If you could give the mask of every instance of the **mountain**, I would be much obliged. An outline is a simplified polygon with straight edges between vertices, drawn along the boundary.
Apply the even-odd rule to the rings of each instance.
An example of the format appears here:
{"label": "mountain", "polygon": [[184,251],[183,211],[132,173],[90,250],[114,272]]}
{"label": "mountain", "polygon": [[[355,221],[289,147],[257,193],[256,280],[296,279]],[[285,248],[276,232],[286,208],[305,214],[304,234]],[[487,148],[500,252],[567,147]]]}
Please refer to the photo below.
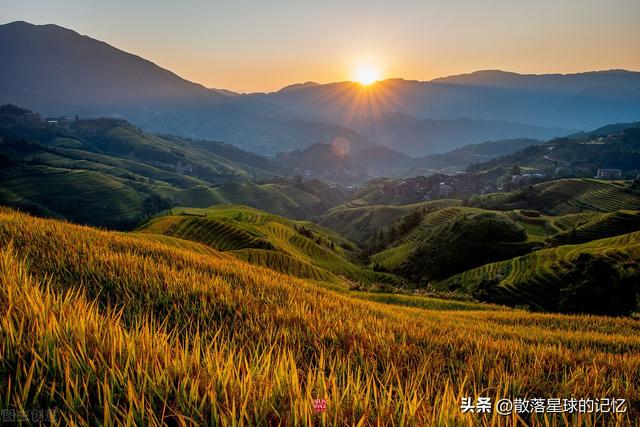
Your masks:
{"label": "mountain", "polygon": [[590,132],[578,133],[565,138],[556,138],[546,143],[528,147],[514,153],[492,159],[488,161],[470,166],[467,171],[474,172],[482,172],[500,168],[509,169],[515,164],[525,168],[559,176],[596,176],[598,169],[619,169],[619,178],[635,178],[640,171],[640,123],[634,123],[609,125]]}
{"label": "mountain", "polygon": [[508,139],[504,140],[488,141],[478,144],[471,144],[440,154],[434,154],[413,159],[411,162],[411,169],[405,176],[413,175],[427,171],[431,172],[436,171],[449,171],[454,172],[463,170],[473,163],[482,163],[494,158],[511,154],[533,145],[542,144],[544,141],[533,139],[522,138],[518,139]]}
{"label": "mountain", "polygon": [[[566,128],[592,128],[613,122],[637,120],[640,113],[640,73],[623,70],[594,71],[581,73],[530,75],[490,70],[432,80],[429,84],[434,92],[443,91],[456,96],[455,100],[450,96],[434,107],[443,115],[454,113],[480,119],[500,120],[529,123],[545,126],[560,126]],[[432,115],[439,116],[435,111]]]}
{"label": "mountain", "polygon": [[209,89],[186,80],[144,59],[59,26],[16,22],[0,26],[0,102],[25,106],[44,115],[94,117],[104,116],[121,117],[149,132],[223,141],[260,154],[270,154],[304,148],[317,143],[329,144],[342,137],[360,149],[381,144],[395,151],[416,156],[445,152],[467,144],[506,138],[527,138],[546,139],[618,121],[632,121],[640,118],[640,73],[621,70],[562,75],[522,75],[497,71],[487,71],[424,82],[388,79],[367,87],[351,82],[294,84],[274,93],[240,94],[222,89]]}
{"label": "mountain", "polygon": [[574,139],[581,139],[602,137],[627,130],[627,129],[640,128],[640,121],[630,123],[619,123],[621,122],[606,125],[594,130],[585,132],[581,132],[573,134],[567,136],[567,138]]}
{"label": "mountain", "polygon": [[374,145],[358,150],[351,146],[345,138],[338,138],[331,144],[314,144],[303,150],[296,150],[286,153],[279,153],[277,158],[280,162],[294,170],[297,175],[318,178],[328,181],[347,185],[352,184],[361,184],[372,177],[389,176],[405,171],[412,162],[410,157],[382,145]]}
{"label": "mountain", "polygon": [[0,58],[3,65],[0,69],[0,104],[10,103],[27,107],[44,115],[94,117],[122,117],[150,132],[224,141],[255,152],[268,154],[305,147],[314,143],[329,143],[339,137],[347,138],[355,144],[367,144],[364,139],[351,130],[334,125],[306,120],[297,120],[274,105],[220,89],[209,89],[186,80],[144,59],[113,47],[105,43],[55,25],[33,25],[23,21],[0,25]]}
{"label": "mountain", "polygon": [[396,151],[415,156],[446,152],[453,148],[473,143],[478,143],[491,139],[501,139],[523,137],[546,139],[569,133],[571,128],[556,126],[547,127],[533,124],[525,118],[520,122],[509,122],[499,117],[488,119],[474,117],[473,111],[466,112],[461,104],[458,112],[440,117],[433,104],[443,102],[440,98],[430,99],[428,82],[412,82],[399,79],[380,81],[371,86],[364,87],[358,83],[346,82],[326,84],[298,85],[270,94],[253,94],[248,97],[275,105],[284,110],[294,111],[297,118],[336,124],[351,129],[374,143],[386,146]]}
{"label": "mountain", "polygon": [[365,171],[373,176],[393,176],[402,171],[406,170],[411,163],[412,159],[408,156],[383,145],[374,145],[357,152],[354,156],[358,161],[360,165],[364,166]]}
{"label": "mountain", "polygon": [[598,87],[638,88],[638,73],[622,70],[613,70],[566,74],[521,74],[497,70],[484,70],[471,73],[433,79],[431,83],[484,87],[498,87],[515,89],[538,90],[545,92],[558,92],[573,93],[587,90]]}
{"label": "mountain", "polygon": [[314,144],[302,150],[296,150],[286,153],[280,153],[277,158],[281,162],[287,165],[293,169],[295,174],[307,177],[319,178],[329,182],[349,184],[361,183],[367,181],[370,177],[366,172],[363,166],[349,154],[349,146],[345,139],[342,143],[326,144]]}
{"label": "mountain", "polygon": [[350,127],[371,140],[383,144],[396,150],[414,156],[421,156],[449,151],[453,148],[475,143],[479,143],[492,139],[515,139],[522,136],[533,136],[544,140],[567,133],[567,129],[555,128],[547,128],[519,123],[491,120],[465,118],[451,119],[420,119],[399,113],[387,113],[376,117],[358,120],[351,123]]}
{"label": "mountain", "polygon": [[201,85],[190,82],[144,59],[117,49],[105,43],[55,25],[34,25],[24,22],[16,22],[0,26],[0,56],[4,62],[0,72],[0,103],[12,102],[27,106],[45,114],[68,113],[74,109],[78,112],[116,112],[130,105],[138,109],[150,109],[170,103],[181,105],[199,104],[212,107],[230,102],[228,98]]}
{"label": "mountain", "polygon": [[421,82],[398,79],[387,79],[365,87],[355,83],[346,82],[321,85],[305,86],[283,92],[278,92],[258,97],[285,108],[294,108],[299,114],[331,119],[346,125],[353,120],[359,120],[363,117],[375,118],[386,113],[399,113],[419,119],[455,119],[463,117],[521,123],[546,127],[570,129],[593,128],[612,122],[637,120],[640,115],[640,72],[620,70],[609,70],[573,74],[525,75],[500,71],[481,71],[465,75],[448,77]]}
{"label": "mountain", "polygon": [[241,203],[276,213],[299,217],[318,215],[339,202],[342,197],[340,191],[318,182],[294,182],[280,177],[292,173],[292,169],[277,161],[218,142],[149,134],[123,120],[106,118],[74,120],[68,119],[44,120],[30,111],[8,105],[0,108],[0,202],[38,214],[68,219],[81,223],[118,228],[130,228],[158,211],[177,205],[204,207],[222,203]]}

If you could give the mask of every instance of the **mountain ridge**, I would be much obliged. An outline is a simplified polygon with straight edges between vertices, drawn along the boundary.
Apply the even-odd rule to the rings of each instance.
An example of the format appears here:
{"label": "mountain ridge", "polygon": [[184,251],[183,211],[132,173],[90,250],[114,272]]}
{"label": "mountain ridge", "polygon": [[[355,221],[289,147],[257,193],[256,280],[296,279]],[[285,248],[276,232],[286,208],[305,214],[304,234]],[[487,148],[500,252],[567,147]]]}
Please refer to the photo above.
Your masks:
{"label": "mountain ridge", "polygon": [[[262,154],[272,155],[278,152],[305,148],[316,143],[331,143],[337,138],[351,136],[356,142],[368,140],[371,145],[383,144],[392,149],[412,155],[427,155],[493,139],[516,138],[546,139],[619,121],[634,121],[640,117],[640,72],[614,70],[562,75],[528,75],[499,71],[484,71],[421,82],[396,78],[383,80],[366,87],[352,81],[321,84],[310,82],[294,84],[270,93],[242,94],[222,89],[210,89],[187,80],[143,58],[63,27],[51,24],[35,25],[20,21],[0,26],[0,57],[4,61],[0,73],[0,104],[11,103],[48,115],[92,117],[104,116],[123,117],[148,132],[222,141]],[[464,126],[457,124],[455,130],[447,129],[447,120],[461,120],[465,117],[471,120]],[[425,119],[441,130],[435,134],[415,127],[424,126]],[[477,84],[476,79],[497,79],[506,81],[497,85]],[[410,120],[390,121],[389,115],[404,115]],[[384,134],[376,130],[376,123],[384,119]],[[466,131],[470,136],[461,138],[460,133]],[[484,134],[476,131],[484,126]],[[508,83],[515,79],[518,85]]]}

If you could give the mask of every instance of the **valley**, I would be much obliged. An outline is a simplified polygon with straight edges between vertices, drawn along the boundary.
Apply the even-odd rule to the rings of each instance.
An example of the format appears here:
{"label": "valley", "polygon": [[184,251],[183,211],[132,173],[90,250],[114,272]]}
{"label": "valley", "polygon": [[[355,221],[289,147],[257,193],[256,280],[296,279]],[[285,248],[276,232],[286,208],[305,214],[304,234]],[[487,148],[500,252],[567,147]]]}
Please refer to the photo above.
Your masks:
{"label": "valley", "polygon": [[[544,293],[557,302],[556,292],[565,292],[562,283],[589,279],[572,271],[586,263],[600,263],[604,281],[631,283],[640,278],[636,261],[640,205],[639,181],[565,177],[564,171],[552,171],[533,182],[525,179],[525,170],[544,170],[536,153],[552,150],[568,159],[566,165],[585,164],[584,143],[599,137],[610,142],[589,147],[589,156],[607,156],[628,175],[636,172],[614,159],[631,159],[638,141],[637,125],[608,127],[569,138],[559,138],[501,156],[497,154],[510,142],[486,143],[452,151],[450,155],[490,150],[497,156],[483,163],[474,163],[463,173],[395,178],[374,178],[361,185],[349,185],[356,175],[344,180],[293,175],[303,167],[335,173],[357,169],[349,156],[340,156],[332,146],[313,146],[308,150],[268,158],[222,143],[146,133],[125,121],[116,119],[46,120],[28,110],[9,105],[0,107],[0,152],[5,166],[0,174],[0,203],[34,214],[126,231],[160,242],[181,242],[185,248],[197,244],[246,262],[300,278],[322,282],[337,290],[353,290],[414,295],[422,293],[460,300],[498,303],[543,311],[607,312],[629,314],[637,310],[637,290],[631,285],[621,286],[631,304],[599,309],[590,305],[596,295],[585,296],[579,308],[546,302],[524,288],[546,286]],[[598,256],[596,247],[614,255]],[[609,154],[594,155],[593,149]],[[546,270],[546,278],[536,276]]]}
{"label": "valley", "polygon": [[640,75],[637,51],[639,7],[634,3],[512,2],[500,6],[467,1],[331,2],[71,2],[64,0],[37,3],[6,0],[0,24],[0,417],[1,425],[103,426],[397,426],[490,427],[640,426]]}

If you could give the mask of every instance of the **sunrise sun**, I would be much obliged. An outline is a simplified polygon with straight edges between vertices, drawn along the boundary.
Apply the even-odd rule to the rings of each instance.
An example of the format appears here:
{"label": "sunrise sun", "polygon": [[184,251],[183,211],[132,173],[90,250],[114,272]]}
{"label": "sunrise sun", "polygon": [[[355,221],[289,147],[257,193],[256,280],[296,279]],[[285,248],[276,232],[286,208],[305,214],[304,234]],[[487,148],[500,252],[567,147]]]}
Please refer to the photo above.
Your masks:
{"label": "sunrise sun", "polygon": [[363,85],[369,85],[379,80],[381,76],[379,70],[375,67],[369,64],[362,64],[355,69],[353,76],[353,80]]}

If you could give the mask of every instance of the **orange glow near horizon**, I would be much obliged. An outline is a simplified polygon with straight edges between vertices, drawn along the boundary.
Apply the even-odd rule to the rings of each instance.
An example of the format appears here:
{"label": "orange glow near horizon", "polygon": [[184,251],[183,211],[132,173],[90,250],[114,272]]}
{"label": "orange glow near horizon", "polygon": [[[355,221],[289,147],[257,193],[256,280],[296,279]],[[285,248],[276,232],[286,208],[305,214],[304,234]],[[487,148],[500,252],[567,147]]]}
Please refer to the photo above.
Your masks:
{"label": "orange glow near horizon", "polygon": [[[632,0],[604,2],[577,0],[541,0],[537,2],[511,2],[503,0],[494,4],[469,0],[459,2],[403,0],[394,2],[334,2],[305,2],[286,0],[275,2],[206,2],[190,0],[179,2],[133,2],[114,0],[84,7],[71,0],[45,1],[3,0],[0,24],[21,20],[37,24],[57,24],[146,59],[186,79],[211,88],[226,89],[242,93],[276,91],[288,85],[310,81],[321,83],[356,81],[369,92],[375,92],[385,78],[401,78],[420,81],[481,70],[502,70],[526,74],[567,73],[614,69],[640,70],[640,57],[637,53],[640,28],[637,24],[640,2]],[[375,87],[364,86],[376,82]]]}

